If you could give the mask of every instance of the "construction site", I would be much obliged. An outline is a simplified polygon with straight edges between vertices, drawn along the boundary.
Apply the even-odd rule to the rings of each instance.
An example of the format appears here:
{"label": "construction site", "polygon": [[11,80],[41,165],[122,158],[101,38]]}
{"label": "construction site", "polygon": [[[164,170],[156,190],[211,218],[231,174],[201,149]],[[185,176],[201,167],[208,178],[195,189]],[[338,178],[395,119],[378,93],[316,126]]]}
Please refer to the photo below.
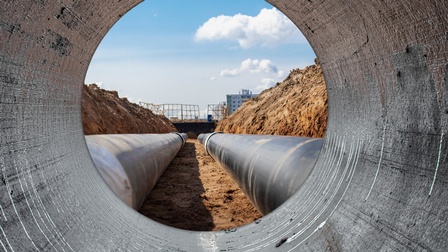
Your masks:
{"label": "construction site", "polygon": [[[204,231],[213,231],[230,229],[253,222],[275,209],[275,207],[254,205],[255,199],[250,199],[230,174],[204,149],[205,139],[199,142],[196,138],[216,131],[238,134],[252,132],[255,127],[259,134],[272,135],[281,135],[322,138],[325,132],[327,115],[327,99],[322,72],[319,65],[314,65],[302,70],[294,69],[285,81],[259,95],[257,100],[246,99],[242,106],[230,116],[226,113],[227,107],[223,104],[209,106],[208,114],[221,116],[219,121],[199,119],[199,109],[196,105],[168,104],[156,105],[142,102],[136,105],[119,96],[116,92],[104,90],[94,85],[85,85],[83,99],[83,121],[85,135],[112,134],[155,133],[186,132],[186,140],[181,149],[178,140],[173,144],[163,146],[162,151],[173,153],[159,165],[165,172],[158,174],[152,174],[151,169],[153,160],[140,169],[140,174],[150,174],[146,180],[151,180],[150,190],[138,196],[139,200],[129,198],[130,192],[123,193],[125,189],[115,183],[107,183],[119,194],[121,199],[144,215],[163,224],[187,230]],[[273,128],[272,124],[285,119],[277,117],[288,112],[291,120],[302,120],[296,127],[283,128],[279,125]],[[100,149],[102,140],[97,140],[93,135],[88,142],[92,154]],[[141,127],[136,132],[133,128],[125,129],[126,125],[143,125],[140,121],[149,122],[153,126],[145,131]],[[145,144],[157,141],[148,136],[142,147],[136,147],[138,140],[133,140],[134,149],[143,149]],[[90,130],[101,123],[108,126],[109,132]],[[310,104],[297,111],[293,111],[294,103]],[[289,96],[279,97],[277,90],[288,89]],[[109,167],[102,166],[104,170],[102,173],[105,180],[114,176],[107,175]],[[280,106],[285,100],[295,100],[290,107]],[[253,117],[271,116],[261,121],[249,118],[249,115]],[[128,176],[124,178],[120,175],[113,181],[130,180]],[[133,173],[125,169],[120,172],[114,170],[115,174]],[[120,144],[121,140],[112,140],[116,149]],[[320,149],[319,145],[310,156],[316,156]],[[168,133],[165,142],[172,138],[180,140]],[[285,190],[274,194],[289,195]],[[157,151],[149,156],[162,156]],[[304,172],[295,177],[307,177]],[[310,111],[304,116],[300,117],[298,113],[304,113]],[[118,127],[114,133],[111,124]],[[275,108],[285,111],[279,114]],[[140,202],[134,206],[128,202]],[[98,154],[99,163],[103,162]],[[118,113],[109,113],[118,109]],[[298,128],[305,131],[299,133]],[[312,121],[307,121],[310,115]],[[269,210],[259,210],[271,207]],[[257,115],[252,112],[258,110]],[[277,115],[270,116],[271,112]],[[167,150],[174,148],[172,152]],[[308,94],[296,96],[303,93]],[[234,128],[228,126],[233,124]],[[252,126],[244,125],[248,123]],[[301,166],[305,166],[302,161]]]}
{"label": "construction site", "polygon": [[291,20],[303,33],[318,57],[313,65],[300,69],[292,69],[283,81],[253,97],[249,90],[241,90],[241,106],[233,108],[229,102],[208,105],[206,118],[201,117],[197,104],[134,104],[113,90],[105,90],[94,84],[84,85],[80,79],[85,73],[96,49],[110,28],[140,0],[122,1],[3,1],[0,5],[0,90],[0,250],[9,251],[373,251],[446,251],[448,246],[448,142],[446,136],[448,129],[448,2],[443,0],[416,1],[345,1],[267,0]]}

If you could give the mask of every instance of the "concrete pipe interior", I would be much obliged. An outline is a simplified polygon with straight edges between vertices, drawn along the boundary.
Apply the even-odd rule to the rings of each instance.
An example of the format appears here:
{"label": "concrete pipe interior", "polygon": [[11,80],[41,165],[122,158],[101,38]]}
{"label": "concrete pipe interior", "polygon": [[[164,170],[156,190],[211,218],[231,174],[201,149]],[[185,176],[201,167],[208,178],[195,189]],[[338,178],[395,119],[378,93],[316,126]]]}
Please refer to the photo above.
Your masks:
{"label": "concrete pipe interior", "polygon": [[113,24],[140,1],[84,1],[10,0],[0,2],[0,130],[0,249],[7,251],[55,250],[60,251],[247,251],[395,251],[420,250],[443,251],[448,245],[448,201],[448,148],[446,135],[448,126],[448,49],[448,2],[444,0],[375,0],[367,1],[345,0],[269,0],[291,19],[306,36],[320,60],[327,83],[330,114],[323,148],[314,170],[302,188],[281,207],[255,223],[235,229],[219,232],[190,232],[167,227],[143,217],[120,201],[108,188],[96,171],[88,155],[81,124],[80,104],[82,83],[90,60],[100,41]]}

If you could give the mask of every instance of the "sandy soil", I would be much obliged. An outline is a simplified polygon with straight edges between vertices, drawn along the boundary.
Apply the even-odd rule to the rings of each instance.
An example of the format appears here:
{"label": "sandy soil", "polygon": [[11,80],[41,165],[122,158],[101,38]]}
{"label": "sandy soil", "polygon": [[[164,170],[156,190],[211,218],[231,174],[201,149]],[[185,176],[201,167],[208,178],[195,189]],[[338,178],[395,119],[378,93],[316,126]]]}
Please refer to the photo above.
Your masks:
{"label": "sandy soil", "polygon": [[136,133],[140,134],[147,133],[167,133],[176,131],[176,129],[166,117],[153,114],[152,111],[130,102],[125,98],[119,98],[117,91],[111,91],[102,89],[94,84],[84,85],[82,100],[82,122],[85,135],[98,134],[127,134]]}
{"label": "sandy soil", "polygon": [[261,215],[227,174],[205,151],[201,144],[196,140],[189,139],[185,145],[164,173],[155,187],[145,201],[140,211],[143,215],[159,222],[176,228],[199,231],[208,231],[229,229],[249,223],[261,217]]}
{"label": "sandy soil", "polygon": [[298,69],[292,70],[287,78],[282,82],[271,88],[264,91],[257,97],[247,101],[235,112],[225,119],[219,122],[216,131],[222,131],[226,133],[255,134],[282,135],[304,136],[311,137],[324,137],[326,128],[328,108],[327,96],[325,83],[320,65],[316,61],[316,65],[309,66],[304,69]]}

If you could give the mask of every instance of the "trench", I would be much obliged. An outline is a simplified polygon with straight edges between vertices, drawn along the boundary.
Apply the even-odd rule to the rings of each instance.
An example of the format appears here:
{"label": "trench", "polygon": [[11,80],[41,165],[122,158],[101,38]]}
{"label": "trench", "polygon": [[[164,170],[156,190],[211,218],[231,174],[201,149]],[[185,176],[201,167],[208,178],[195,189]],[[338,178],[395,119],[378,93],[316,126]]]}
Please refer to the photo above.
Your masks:
{"label": "trench", "polygon": [[138,211],[143,215],[165,225],[185,230],[204,231],[212,231],[232,229],[256,221],[261,215],[237,185],[212,157],[208,155],[202,145],[195,139],[189,139],[167,168]]}
{"label": "trench", "polygon": [[119,201],[103,182],[89,158],[82,129],[80,109],[82,83],[90,60],[99,43],[113,24],[140,1],[1,1],[0,6],[0,131],[0,248],[7,251],[33,251],[46,250],[69,251],[335,251],[443,251],[447,248],[448,212],[448,150],[447,137],[448,127],[447,21],[448,3],[442,0],[417,1],[342,1],[268,0],[293,21],[308,39],[321,63],[327,86],[329,105],[329,120],[322,151],[312,172],[298,192],[278,209],[255,222],[238,228],[216,232],[194,232],[168,227],[145,218]]}

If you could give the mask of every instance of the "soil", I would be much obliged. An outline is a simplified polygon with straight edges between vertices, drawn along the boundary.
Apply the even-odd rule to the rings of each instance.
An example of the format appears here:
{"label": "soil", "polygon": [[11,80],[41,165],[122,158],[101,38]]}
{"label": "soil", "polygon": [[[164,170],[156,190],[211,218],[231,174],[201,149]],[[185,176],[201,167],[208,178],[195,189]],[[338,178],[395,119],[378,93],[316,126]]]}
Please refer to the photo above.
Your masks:
{"label": "soil", "polygon": [[247,101],[236,111],[231,115],[217,124],[216,131],[228,133],[251,134],[285,135],[314,137],[324,137],[326,128],[328,110],[328,106],[326,88],[320,64],[316,61],[316,65],[309,66],[304,69],[294,69],[284,81],[271,88],[264,91],[257,97]]}
{"label": "soil", "polygon": [[112,91],[101,89],[94,83],[89,85],[84,85],[82,100],[82,122],[85,135],[98,134],[123,134],[162,133],[166,133],[178,131],[166,117],[153,114],[152,111],[130,102],[125,98],[119,98],[117,91]]}
{"label": "soil", "polygon": [[228,229],[250,223],[261,217],[261,215],[229,176],[225,172],[205,151],[203,147],[197,140],[189,139],[165,172],[147,198],[139,212],[148,217],[163,224],[182,229],[198,231],[211,231]]}
{"label": "soil", "polygon": [[[196,140],[190,138],[166,170],[140,209],[140,213],[161,223],[181,229],[201,231],[210,231],[228,229],[249,223],[261,217],[261,215],[227,174],[205,151],[203,146]],[[216,130],[231,133],[288,135],[318,137],[324,137],[326,127],[328,106],[325,85],[320,65],[317,63],[304,69],[293,69],[285,80],[274,87],[264,91],[256,98],[246,101],[241,108],[219,123]],[[97,85],[93,84],[84,87],[82,104],[83,124],[85,134],[156,133],[164,133],[177,131],[167,118],[155,115],[149,110],[129,102],[126,98],[119,98],[117,92],[100,89]]]}
{"label": "soil", "polygon": [[[185,145],[164,173],[144,203],[140,211],[144,215],[166,225],[188,230],[207,231],[227,229],[249,223],[261,217],[259,213],[238,187],[219,165],[207,154],[202,146],[197,140],[189,139]],[[103,90],[94,84],[84,86],[82,105],[83,125],[85,134],[120,134],[143,133],[164,133],[177,131],[167,118],[155,115],[149,110],[129,102],[126,98],[119,98],[117,91]]]}

